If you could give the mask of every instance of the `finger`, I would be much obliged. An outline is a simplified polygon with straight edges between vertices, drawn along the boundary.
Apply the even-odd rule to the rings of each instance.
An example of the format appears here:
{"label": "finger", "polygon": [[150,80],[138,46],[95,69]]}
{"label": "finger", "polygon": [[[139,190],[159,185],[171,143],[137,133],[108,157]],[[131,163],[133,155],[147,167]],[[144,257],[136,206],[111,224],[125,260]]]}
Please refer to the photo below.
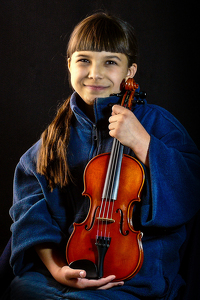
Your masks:
{"label": "finger", "polygon": [[112,112],[115,114],[121,114],[125,113],[127,109],[125,107],[118,105],[114,105],[112,108]]}
{"label": "finger", "polygon": [[92,286],[97,288],[102,287],[112,282],[116,277],[115,275],[109,275],[111,276],[107,276],[107,277],[96,280],[90,280],[89,283],[91,286],[92,288]]}
{"label": "finger", "polygon": [[65,268],[65,277],[68,279],[85,278],[86,276],[86,272],[85,270],[73,269],[67,266],[66,266],[62,268]]}
{"label": "finger", "polygon": [[117,115],[111,115],[113,116],[109,117],[108,122],[109,120],[109,123],[115,122],[116,120]]}
{"label": "finger", "polygon": [[120,116],[116,114],[116,115],[111,116],[108,121],[109,121],[110,124],[118,122],[119,117]]}
{"label": "finger", "polygon": [[124,284],[124,282],[122,281],[120,282],[110,282],[107,284],[98,288],[99,289],[109,289],[113,287],[119,286],[123,286]]}
{"label": "finger", "polygon": [[103,278],[96,280],[91,280],[84,278],[80,278],[68,280],[68,285],[70,285],[72,287],[80,289],[95,289],[93,290],[100,289],[108,289],[115,286],[123,285],[125,283],[121,282],[113,282],[113,280],[117,277],[113,275],[112,275],[105,278]]}
{"label": "finger", "polygon": [[115,279],[117,277],[113,275],[110,275],[110,276],[96,280],[94,280],[90,279],[90,280],[84,278],[80,279],[82,278],[77,279],[76,286],[77,288],[84,289],[88,288],[93,289],[97,289],[101,287],[105,286]]}
{"label": "finger", "polygon": [[114,123],[110,123],[108,127],[109,130],[114,130],[116,128],[116,124]]}

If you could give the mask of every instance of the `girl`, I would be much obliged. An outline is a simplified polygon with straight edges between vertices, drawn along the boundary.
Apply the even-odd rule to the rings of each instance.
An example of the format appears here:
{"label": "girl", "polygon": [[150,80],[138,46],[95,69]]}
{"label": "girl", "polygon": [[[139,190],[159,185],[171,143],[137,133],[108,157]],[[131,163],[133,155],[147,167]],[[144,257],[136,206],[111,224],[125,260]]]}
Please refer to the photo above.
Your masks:
{"label": "girl", "polygon": [[[67,54],[69,72],[74,93],[60,108],[54,120],[44,132],[40,140],[22,156],[15,172],[14,189],[14,202],[10,212],[14,222],[12,226],[12,250],[11,263],[16,276],[10,287],[10,299],[127,299],[174,299],[183,283],[179,273],[179,250],[185,239],[185,223],[194,216],[200,206],[197,196],[197,191],[200,183],[198,177],[200,162],[199,152],[184,128],[171,114],[158,106],[139,103],[135,104],[132,111],[118,105],[119,97],[109,95],[119,93],[122,80],[134,77],[137,70],[137,43],[133,28],[126,22],[103,13],[98,13],[87,18],[75,27],[69,42]],[[124,152],[138,159],[145,169],[145,182],[142,194],[141,205],[135,209],[133,219],[143,233],[144,262],[140,271],[131,280],[115,282],[115,274],[96,280],[86,278],[87,274],[84,269],[75,270],[66,265],[65,248],[73,228],[73,222],[81,223],[85,218],[89,207],[88,199],[82,196],[83,186],[83,172],[88,161],[99,153],[110,152],[113,136],[125,146]]]}

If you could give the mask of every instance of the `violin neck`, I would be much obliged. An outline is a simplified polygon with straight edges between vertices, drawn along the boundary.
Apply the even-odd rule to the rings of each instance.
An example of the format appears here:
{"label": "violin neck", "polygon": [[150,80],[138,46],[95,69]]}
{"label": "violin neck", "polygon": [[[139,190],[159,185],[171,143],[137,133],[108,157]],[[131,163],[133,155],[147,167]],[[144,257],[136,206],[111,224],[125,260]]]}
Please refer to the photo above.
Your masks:
{"label": "violin neck", "polygon": [[122,159],[123,155],[123,151],[124,147],[118,140],[114,138],[110,156],[107,172],[102,195],[102,199],[118,200],[117,199],[117,197],[119,185],[120,176]]}
{"label": "violin neck", "polygon": [[[105,181],[102,195],[102,199],[117,200],[117,196],[118,192],[120,175],[121,170],[121,166],[123,154],[123,150],[124,146],[116,139],[114,138],[109,162]],[[124,89],[125,91],[122,98],[121,105],[126,108],[131,109],[134,98],[135,91],[139,86],[135,82],[133,78],[129,78],[125,83],[125,79],[121,85],[121,89]]]}

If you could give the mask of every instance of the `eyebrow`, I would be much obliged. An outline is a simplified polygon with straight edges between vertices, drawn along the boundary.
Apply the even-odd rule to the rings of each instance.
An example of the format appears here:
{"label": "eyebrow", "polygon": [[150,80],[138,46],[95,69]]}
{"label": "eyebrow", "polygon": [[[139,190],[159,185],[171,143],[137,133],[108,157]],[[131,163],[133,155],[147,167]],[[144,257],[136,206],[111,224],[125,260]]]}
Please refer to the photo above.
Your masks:
{"label": "eyebrow", "polygon": [[[116,55],[109,55],[104,57],[107,59],[116,59],[120,61],[122,60]],[[79,54],[75,57],[79,58],[82,57],[86,58],[90,58],[90,55],[84,54]]]}
{"label": "eyebrow", "polygon": [[121,60],[118,56],[114,55],[109,55],[111,56],[106,56],[107,59],[118,59],[120,62]]}

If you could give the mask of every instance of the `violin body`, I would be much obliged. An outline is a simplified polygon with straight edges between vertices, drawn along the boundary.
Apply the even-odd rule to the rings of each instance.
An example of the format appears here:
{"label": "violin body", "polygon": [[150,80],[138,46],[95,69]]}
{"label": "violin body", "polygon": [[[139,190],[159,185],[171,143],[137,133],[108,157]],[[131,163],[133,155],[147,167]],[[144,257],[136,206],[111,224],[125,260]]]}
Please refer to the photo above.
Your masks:
{"label": "violin body", "polygon": [[113,208],[112,220],[108,214],[107,220],[100,220],[100,226],[98,216],[101,205],[103,188],[110,157],[110,154],[106,153],[95,157],[90,161],[86,167],[84,175],[84,181],[85,189],[82,195],[87,195],[90,199],[90,208],[87,216],[84,222],[80,224],[74,223],[74,230],[67,244],[66,255],[68,263],[78,260],[84,259],[92,261],[96,266],[98,263],[98,251],[96,245],[96,235],[99,230],[104,232],[106,225],[111,238],[110,244],[106,253],[103,264],[103,277],[110,275],[115,275],[117,281],[129,279],[135,275],[140,269],[143,261],[143,252],[141,240],[143,233],[134,230],[132,222],[132,214],[135,203],[140,201],[140,193],[142,189],[144,181],[144,172],[140,163],[132,157],[127,155],[123,155],[121,169],[119,186],[117,200],[112,200]]}

